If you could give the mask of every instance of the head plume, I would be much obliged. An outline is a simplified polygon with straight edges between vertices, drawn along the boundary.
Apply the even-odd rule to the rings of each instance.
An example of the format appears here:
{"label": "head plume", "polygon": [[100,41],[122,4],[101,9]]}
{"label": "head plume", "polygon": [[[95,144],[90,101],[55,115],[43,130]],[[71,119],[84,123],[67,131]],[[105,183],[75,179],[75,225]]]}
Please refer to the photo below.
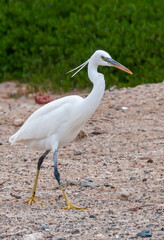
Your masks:
{"label": "head plume", "polygon": [[[71,72],[77,70],[71,77],[74,77],[82,69],[88,64],[89,61],[89,59],[86,61],[84,63],[77,67],[67,72],[66,74],[70,73]],[[77,69],[78,69],[78,70]]]}

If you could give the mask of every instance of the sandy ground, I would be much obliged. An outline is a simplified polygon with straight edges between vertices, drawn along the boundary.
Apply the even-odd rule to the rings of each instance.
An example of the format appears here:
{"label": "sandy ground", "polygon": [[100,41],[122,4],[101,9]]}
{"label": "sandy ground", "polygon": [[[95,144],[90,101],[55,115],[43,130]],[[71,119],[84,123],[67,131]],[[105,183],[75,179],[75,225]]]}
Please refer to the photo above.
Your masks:
{"label": "sandy ground", "polygon": [[[72,209],[68,211],[62,209],[65,205],[65,201],[58,186],[53,174],[53,156],[51,151],[45,160],[41,169],[36,195],[38,199],[46,203],[46,206],[36,203],[29,207],[23,202],[30,197],[35,176],[38,157],[43,153],[33,151],[21,144],[10,146],[7,138],[20,128],[14,125],[14,121],[18,119],[25,119],[35,110],[41,106],[35,103],[32,93],[27,97],[12,98],[21,90],[13,83],[2,83],[0,87],[0,239],[12,239],[36,240],[41,239],[62,240],[66,239],[89,240],[99,239],[103,240],[114,239],[142,239],[137,234],[144,230],[153,236],[146,239],[164,239],[164,126],[164,83],[138,86],[134,88],[106,91],[103,99],[98,110],[86,125],[83,130],[85,134],[66,147],[58,151],[58,162],[62,181],[73,204],[83,206],[89,206],[87,210],[78,210]],[[91,186],[85,188],[85,183]],[[62,97],[53,95],[54,98]]]}

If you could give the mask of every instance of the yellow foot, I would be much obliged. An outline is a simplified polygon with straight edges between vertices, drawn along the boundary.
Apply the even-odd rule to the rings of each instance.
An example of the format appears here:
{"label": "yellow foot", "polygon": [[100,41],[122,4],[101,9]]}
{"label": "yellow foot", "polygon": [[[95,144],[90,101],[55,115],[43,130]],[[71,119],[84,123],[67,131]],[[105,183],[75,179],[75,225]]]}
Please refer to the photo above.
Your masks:
{"label": "yellow foot", "polygon": [[77,209],[88,209],[88,207],[83,207],[75,206],[70,203],[69,204],[68,202],[67,207],[63,208],[64,210]]}
{"label": "yellow foot", "polygon": [[28,205],[28,206],[32,205],[32,202],[36,202],[44,205],[45,203],[39,201],[34,197],[32,196],[27,200],[24,202],[29,204]]}

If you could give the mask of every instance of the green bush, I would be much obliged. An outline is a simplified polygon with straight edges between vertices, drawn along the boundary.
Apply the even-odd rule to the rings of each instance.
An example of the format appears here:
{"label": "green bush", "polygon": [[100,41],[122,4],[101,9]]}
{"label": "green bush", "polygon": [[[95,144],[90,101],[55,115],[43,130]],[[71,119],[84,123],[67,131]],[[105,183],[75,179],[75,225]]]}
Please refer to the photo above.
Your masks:
{"label": "green bush", "polygon": [[67,91],[75,87],[80,88],[91,86],[85,69],[73,78],[64,74],[69,70],[79,65],[90,57],[95,50],[102,49],[110,53],[113,58],[129,68],[135,74],[132,76],[113,68],[107,68],[101,67],[101,70],[105,75],[107,87],[116,84],[120,87],[127,86],[133,86],[144,83],[161,82],[164,78],[164,63],[163,59],[164,51],[164,19],[163,15],[164,11],[164,7],[163,0],[150,0],[134,1],[112,0],[69,1],[63,0],[59,1],[55,0],[0,0],[0,81],[17,79],[22,82],[27,82],[36,87],[40,85],[57,90]]}

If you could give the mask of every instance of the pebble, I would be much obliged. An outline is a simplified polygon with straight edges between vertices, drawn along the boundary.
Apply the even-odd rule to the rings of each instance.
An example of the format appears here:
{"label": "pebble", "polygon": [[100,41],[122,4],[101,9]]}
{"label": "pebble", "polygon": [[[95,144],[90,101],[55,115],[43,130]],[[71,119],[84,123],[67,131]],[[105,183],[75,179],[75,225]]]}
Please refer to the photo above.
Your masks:
{"label": "pebble", "polygon": [[153,224],[149,224],[145,227],[152,227],[156,225]]}
{"label": "pebble", "polygon": [[67,179],[66,182],[68,187],[69,186],[78,185],[78,182],[75,180],[71,179]]}
{"label": "pebble", "polygon": [[123,189],[122,189],[120,193],[120,199],[123,200],[128,200],[128,199],[130,195],[130,194],[127,190]]}
{"label": "pebble", "polygon": [[147,162],[148,163],[153,163],[154,161],[152,159],[148,159]]}
{"label": "pebble", "polygon": [[96,235],[96,239],[105,240],[107,238],[102,234],[100,233]]}
{"label": "pebble", "polygon": [[94,219],[98,218],[94,215],[90,215],[89,218],[96,218]]}
{"label": "pebble", "polygon": [[50,227],[44,224],[41,225],[42,230],[46,230],[50,229]]}
{"label": "pebble", "polygon": [[131,178],[130,176],[130,180],[136,180],[136,177],[132,176]]}
{"label": "pebble", "polygon": [[25,182],[27,185],[31,185],[31,183],[29,181],[25,180]]}
{"label": "pebble", "polygon": [[15,119],[14,122],[14,126],[19,126],[23,125],[24,121],[23,119],[19,118],[17,119]]}
{"label": "pebble", "polygon": [[79,234],[80,232],[80,230],[78,229],[73,230],[71,233],[74,234]]}
{"label": "pebble", "polygon": [[89,182],[93,182],[92,181],[91,179],[84,178],[86,179],[82,179]]}
{"label": "pebble", "polygon": [[4,143],[0,142],[0,146],[1,145]]}
{"label": "pebble", "polygon": [[144,230],[140,232],[135,236],[140,236],[144,238],[151,237],[152,237],[152,235],[151,231],[147,230]]}
{"label": "pebble", "polygon": [[82,155],[82,152],[78,151],[74,153],[75,156],[80,155]]}
{"label": "pebble", "polygon": [[27,162],[28,160],[28,158],[24,158],[24,162]]}
{"label": "pebble", "polygon": [[114,214],[114,211],[110,209],[108,210],[108,214]]}
{"label": "pebble", "polygon": [[110,187],[110,184],[106,183],[104,183],[105,188],[106,187]]}
{"label": "pebble", "polygon": [[123,110],[127,110],[129,108],[127,107],[122,107]]}
{"label": "pebble", "polygon": [[80,140],[87,137],[87,134],[82,130],[81,130],[76,138],[76,140]]}
{"label": "pebble", "polygon": [[107,227],[106,232],[113,230],[112,229],[112,227]]}
{"label": "pebble", "polygon": [[157,236],[164,236],[164,232],[158,232]]}
{"label": "pebble", "polygon": [[118,110],[121,110],[121,107],[117,107],[114,109]]}
{"label": "pebble", "polygon": [[80,182],[80,186],[83,187],[89,187],[94,188],[99,187],[99,185],[95,183],[91,182],[87,180],[81,180]]}
{"label": "pebble", "polygon": [[143,178],[142,182],[146,182],[147,180],[147,178]]}
{"label": "pebble", "polygon": [[24,236],[23,239],[24,240],[41,240],[45,239],[43,233],[39,232],[34,232],[36,233],[29,234]]}
{"label": "pebble", "polygon": [[119,172],[123,170],[120,168],[117,169],[118,173]]}

